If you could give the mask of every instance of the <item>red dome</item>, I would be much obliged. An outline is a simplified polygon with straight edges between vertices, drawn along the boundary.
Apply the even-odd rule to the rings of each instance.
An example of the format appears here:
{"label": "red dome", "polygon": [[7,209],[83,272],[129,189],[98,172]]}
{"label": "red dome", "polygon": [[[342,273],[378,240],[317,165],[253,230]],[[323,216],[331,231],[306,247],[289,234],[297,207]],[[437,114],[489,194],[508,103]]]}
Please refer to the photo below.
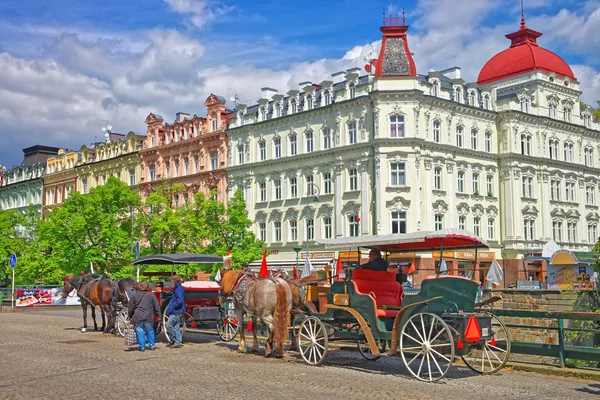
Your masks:
{"label": "red dome", "polygon": [[507,49],[497,54],[486,63],[480,72],[477,82],[479,84],[485,84],[502,79],[536,70],[548,72],[553,72],[558,75],[576,80],[572,71],[568,64],[560,57],[554,53],[538,46],[536,39],[542,34],[525,27],[523,20],[519,31],[506,35],[507,38],[511,40],[511,46]]}

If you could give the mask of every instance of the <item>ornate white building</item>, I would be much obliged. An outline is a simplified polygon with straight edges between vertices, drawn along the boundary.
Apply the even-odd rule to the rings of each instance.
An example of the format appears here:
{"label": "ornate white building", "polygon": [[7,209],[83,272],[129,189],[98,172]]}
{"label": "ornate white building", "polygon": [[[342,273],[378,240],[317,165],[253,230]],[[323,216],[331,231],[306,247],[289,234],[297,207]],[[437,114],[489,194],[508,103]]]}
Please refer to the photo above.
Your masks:
{"label": "ornate white building", "polygon": [[[523,20],[518,31],[507,36],[512,45],[492,58],[482,69],[477,82],[466,83],[457,67],[418,75],[405,35],[408,29],[394,17],[384,20],[382,45],[379,57],[366,66],[366,76],[357,68],[333,74],[331,79],[316,83],[306,82],[282,95],[270,88],[262,88],[262,98],[254,105],[239,104],[229,125],[229,193],[242,186],[256,233],[280,259],[295,260],[294,246],[307,244],[314,259],[324,252],[315,239],[459,227],[474,232],[488,241],[493,249],[483,257],[506,259],[509,271],[508,280],[524,279],[518,259],[552,239],[565,248],[583,251],[590,249],[598,238],[598,181],[600,161],[600,124],[594,120],[591,107],[581,108],[579,84],[569,66],[557,55],[538,46],[536,40],[541,34],[526,27]],[[448,255],[451,273],[470,268],[467,255]],[[421,259],[423,270],[433,266],[433,260]]]}

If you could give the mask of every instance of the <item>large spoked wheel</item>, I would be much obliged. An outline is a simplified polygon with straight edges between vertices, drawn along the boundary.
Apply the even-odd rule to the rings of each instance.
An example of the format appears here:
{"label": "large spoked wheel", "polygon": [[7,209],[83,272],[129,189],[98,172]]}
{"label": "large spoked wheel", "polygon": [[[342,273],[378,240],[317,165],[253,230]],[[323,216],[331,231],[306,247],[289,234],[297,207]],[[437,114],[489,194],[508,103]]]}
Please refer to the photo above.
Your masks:
{"label": "large spoked wheel", "polygon": [[[371,361],[376,361],[381,357],[378,355],[374,355],[371,350],[366,339],[363,331],[359,324],[356,324],[349,329],[357,336],[357,346],[360,353],[364,358]],[[380,352],[384,352],[386,348],[386,341],[383,341],[376,339],[376,343],[378,348],[379,348]]]}
{"label": "large spoked wheel", "polygon": [[228,342],[234,339],[237,335],[239,327],[235,318],[230,318],[226,316],[222,316],[217,322],[217,331],[220,338],[224,341]]}
{"label": "large spoked wheel", "polygon": [[510,353],[510,339],[508,331],[505,325],[495,315],[491,315],[492,321],[492,334],[490,339],[472,346],[471,351],[462,357],[463,360],[468,367],[481,374],[490,374],[502,369],[508,360]]}
{"label": "large spoked wheel", "polygon": [[123,337],[125,336],[125,329],[129,327],[130,327],[130,322],[128,316],[128,310],[127,308],[123,308],[118,312],[116,320],[116,325],[118,333]]}
{"label": "large spoked wheel", "polygon": [[298,349],[303,359],[307,364],[317,366],[322,364],[328,349],[328,335],[327,330],[323,323],[315,317],[310,316],[305,318],[300,325],[298,335]]}
{"label": "large spoked wheel", "polygon": [[451,367],[454,359],[454,342],[452,333],[448,325],[439,316],[429,313],[418,313],[410,317],[402,329],[399,341],[399,347],[404,363],[411,375],[422,381],[433,382],[443,377]]}
{"label": "large spoked wheel", "polygon": [[[179,324],[181,332],[182,340],[183,340],[186,329],[187,324],[186,322],[187,320],[193,318],[187,313],[181,315],[180,322]],[[163,313],[162,320],[162,325],[165,336],[169,342],[172,342],[167,329],[167,323],[169,316],[166,312],[166,309]]]}

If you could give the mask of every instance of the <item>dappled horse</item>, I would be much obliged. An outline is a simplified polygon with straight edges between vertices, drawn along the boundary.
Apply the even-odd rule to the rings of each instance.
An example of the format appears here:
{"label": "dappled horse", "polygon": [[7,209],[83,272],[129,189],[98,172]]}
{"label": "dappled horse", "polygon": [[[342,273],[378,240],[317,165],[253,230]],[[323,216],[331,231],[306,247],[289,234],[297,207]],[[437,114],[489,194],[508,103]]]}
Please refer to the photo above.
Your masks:
{"label": "dappled horse", "polygon": [[[95,317],[95,307],[98,306],[102,314],[102,325],[101,330],[110,333],[114,332],[114,323],[116,315],[118,294],[118,287],[115,281],[96,274],[87,274],[81,277],[77,276],[67,277],[64,283],[62,295],[64,298],[76,288],[82,306],[84,325],[81,331],[86,333],[87,329],[87,308],[90,304],[92,311],[92,317],[94,321],[94,330],[97,331],[98,329]],[[104,318],[106,314],[108,321]]]}
{"label": "dappled horse", "polygon": [[[258,342],[256,332],[256,322],[258,317],[269,329],[269,335],[265,347],[265,356],[269,356],[274,350],[277,357],[282,357],[284,350],[284,342],[287,336],[292,299],[290,287],[283,279],[275,277],[260,279],[250,272],[239,270],[223,270],[221,274],[221,297],[232,296],[237,320],[241,325],[244,315],[248,314],[252,320],[253,343],[252,351],[258,351]],[[240,333],[239,352],[246,352],[246,347],[243,326],[240,326],[239,333]]]}

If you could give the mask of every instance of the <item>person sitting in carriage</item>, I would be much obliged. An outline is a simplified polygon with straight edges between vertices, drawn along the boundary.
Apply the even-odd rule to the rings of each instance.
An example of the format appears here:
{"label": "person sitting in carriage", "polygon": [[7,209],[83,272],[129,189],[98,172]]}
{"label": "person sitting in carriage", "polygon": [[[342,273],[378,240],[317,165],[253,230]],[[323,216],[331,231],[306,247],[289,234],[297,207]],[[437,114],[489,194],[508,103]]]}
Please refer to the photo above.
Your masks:
{"label": "person sitting in carriage", "polygon": [[386,271],[391,273],[396,274],[396,281],[401,284],[404,282],[404,275],[401,270],[396,267],[390,267],[388,263],[382,258],[380,250],[376,249],[371,249],[369,252],[369,260],[366,264],[361,264],[359,268],[362,269],[368,269],[376,271]]}

